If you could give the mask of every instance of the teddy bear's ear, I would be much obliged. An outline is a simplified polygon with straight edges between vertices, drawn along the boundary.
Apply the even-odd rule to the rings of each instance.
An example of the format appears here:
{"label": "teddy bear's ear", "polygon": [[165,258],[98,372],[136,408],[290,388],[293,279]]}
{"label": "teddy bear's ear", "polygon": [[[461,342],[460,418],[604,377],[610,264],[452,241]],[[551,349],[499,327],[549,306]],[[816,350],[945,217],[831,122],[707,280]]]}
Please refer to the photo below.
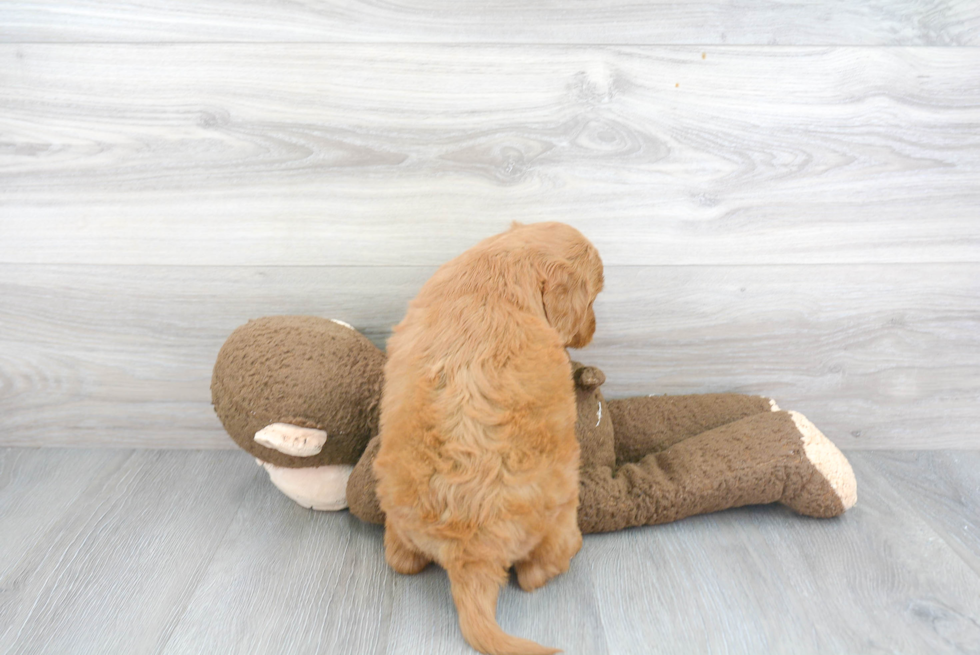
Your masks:
{"label": "teddy bear's ear", "polygon": [[605,381],[605,375],[599,368],[591,366],[583,366],[576,369],[574,375],[574,380],[577,387],[590,391],[595,389],[602,385]]}

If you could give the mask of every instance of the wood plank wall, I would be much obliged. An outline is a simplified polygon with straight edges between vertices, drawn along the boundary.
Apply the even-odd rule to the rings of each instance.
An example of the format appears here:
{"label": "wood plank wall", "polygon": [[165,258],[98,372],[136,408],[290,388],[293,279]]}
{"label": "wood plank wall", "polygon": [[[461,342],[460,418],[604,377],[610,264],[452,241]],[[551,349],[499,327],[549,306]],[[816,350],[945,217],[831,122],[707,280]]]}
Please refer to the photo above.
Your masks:
{"label": "wood plank wall", "polygon": [[0,445],[108,445],[209,448],[232,447],[210,409],[208,385],[213,358],[228,332],[250,318],[286,312],[347,319],[381,345],[410,298],[438,264],[512,221],[562,220],[578,227],[597,244],[608,268],[595,343],[576,356],[607,371],[606,395],[732,391],[764,394],[803,412],[844,448],[947,448],[980,444],[980,3],[948,0],[859,1],[842,6],[821,1],[518,3],[233,2],[205,0],[196,3],[30,0],[0,5]]}

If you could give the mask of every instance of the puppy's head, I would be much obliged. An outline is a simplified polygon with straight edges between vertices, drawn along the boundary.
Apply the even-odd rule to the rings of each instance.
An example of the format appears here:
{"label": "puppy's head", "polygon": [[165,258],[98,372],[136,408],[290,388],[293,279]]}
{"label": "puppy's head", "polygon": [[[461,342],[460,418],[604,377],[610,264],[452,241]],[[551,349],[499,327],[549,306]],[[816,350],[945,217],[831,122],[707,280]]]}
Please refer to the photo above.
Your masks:
{"label": "puppy's head", "polygon": [[511,233],[517,233],[534,258],[539,275],[542,303],[545,316],[550,325],[557,331],[566,347],[582,348],[592,340],[596,326],[593,302],[603,286],[603,265],[596,248],[576,229],[561,223],[545,223],[522,225],[516,223],[512,226]]}

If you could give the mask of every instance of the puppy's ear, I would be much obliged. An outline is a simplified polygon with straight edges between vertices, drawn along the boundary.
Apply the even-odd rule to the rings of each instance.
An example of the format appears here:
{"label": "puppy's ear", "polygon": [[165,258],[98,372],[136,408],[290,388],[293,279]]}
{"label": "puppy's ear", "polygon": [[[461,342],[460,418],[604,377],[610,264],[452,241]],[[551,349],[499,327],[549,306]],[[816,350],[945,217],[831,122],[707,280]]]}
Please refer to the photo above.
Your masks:
{"label": "puppy's ear", "polygon": [[565,345],[573,347],[586,346],[592,335],[585,325],[591,297],[588,280],[565,260],[552,262],[545,268],[542,297],[545,314],[549,324],[557,330]]}

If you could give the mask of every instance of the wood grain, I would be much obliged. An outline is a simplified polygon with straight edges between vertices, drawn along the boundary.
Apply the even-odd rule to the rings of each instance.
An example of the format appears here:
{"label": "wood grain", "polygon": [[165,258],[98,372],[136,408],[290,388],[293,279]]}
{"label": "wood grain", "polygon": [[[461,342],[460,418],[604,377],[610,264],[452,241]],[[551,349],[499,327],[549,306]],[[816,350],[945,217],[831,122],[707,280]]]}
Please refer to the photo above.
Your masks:
{"label": "wood grain", "polygon": [[[51,538],[50,529],[89,489],[91,485],[123,466],[130,453],[116,450],[44,450],[29,448],[12,449],[0,448],[0,543],[0,580],[7,579],[19,560],[38,543]],[[0,583],[0,596],[7,587]]]}
{"label": "wood grain", "polygon": [[137,7],[119,0],[37,0],[5,4],[0,10],[0,41],[63,42],[241,41],[571,43],[817,45],[977,45],[980,41],[980,11],[975,3],[952,0],[864,0],[837,5],[816,0],[793,2],[765,2],[759,0],[725,3],[696,0],[680,3],[663,0],[634,3],[623,0],[584,3],[552,2],[518,3],[498,0],[476,3],[438,1],[399,3],[367,1],[302,3],[199,1],[190,6],[157,0],[142,1]]}
{"label": "wood grain", "polygon": [[[143,451],[128,454],[120,465],[105,469],[68,508],[58,505],[38,507],[36,522],[50,524],[43,539],[19,552],[17,565],[6,570],[0,580],[0,649],[4,652],[69,652],[76,653],[153,652],[159,650],[167,641],[233,517],[246,487],[253,485],[261,472],[250,459],[235,453],[206,453]],[[86,478],[88,472],[63,456],[58,476]],[[38,487],[46,489],[51,482],[37,480]],[[8,514],[0,515],[6,531]],[[9,528],[19,530],[17,520]]]}
{"label": "wood grain", "polygon": [[511,220],[562,220],[582,228],[612,265],[980,262],[980,128],[980,49],[920,48],[635,47],[192,44],[188,45],[0,45],[0,133],[0,262],[195,265],[438,265],[479,239],[505,228]]}
{"label": "wood grain", "polygon": [[[363,524],[345,512],[316,512],[299,507],[264,479],[249,485],[221,545],[214,552],[210,565],[174,629],[174,634],[162,652],[336,653],[381,652],[387,637],[381,619],[392,611],[393,574],[384,563],[379,530],[376,526]],[[217,618],[215,608],[223,608]]]}
{"label": "wood grain", "polygon": [[[803,411],[836,442],[848,448],[976,448],[980,401],[980,264],[852,266],[608,267],[605,290],[596,304],[599,328],[592,346],[573,355],[604,369],[607,397],[733,391],[774,396],[782,406]],[[401,319],[407,302],[435,269],[424,267],[150,267],[2,265],[0,277],[0,442],[9,445],[113,445],[192,448],[232,448],[210,407],[210,372],[221,344],[236,326],[263,315],[308,314],[346,319],[382,347],[392,325]]]}
{"label": "wood grain", "polygon": [[587,358],[608,373],[605,389],[611,398],[646,393],[700,393],[732,391],[774,397],[782,407],[803,412],[833,440],[844,448],[978,448],[980,393],[980,269],[973,266],[877,266],[856,266],[627,268],[611,281],[616,289],[597,302],[601,323]]}
{"label": "wood grain", "polygon": [[968,653],[980,646],[978,577],[916,514],[905,511],[899,494],[878,475],[868,475],[868,463],[876,459],[879,453],[853,453],[860,495],[857,506],[839,519],[823,521],[798,517],[779,507],[744,508],[690,519],[652,530],[642,529],[589,537],[583,555],[597,580],[598,601],[612,652],[678,653],[839,652],[923,652]]}
{"label": "wood grain", "polygon": [[970,450],[962,451],[886,452],[879,455],[860,457],[871,468],[864,475],[878,474],[900,493],[907,509],[929,525],[980,576],[980,453]]}
{"label": "wood grain", "polygon": [[[384,563],[381,527],[361,523],[348,514],[304,511],[277,491],[245,453],[93,451],[0,449],[0,539],[13,529],[42,537],[5,543],[13,549],[0,556],[17,565],[0,569],[0,647],[6,652],[290,653],[465,654],[472,652],[461,639],[445,573],[434,565],[416,577],[394,574]],[[523,593],[513,581],[501,594],[497,616],[505,630],[562,648],[570,655],[605,653],[812,653],[845,652],[974,653],[980,645],[980,576],[962,549],[976,551],[968,526],[980,497],[976,481],[977,451],[908,453],[850,452],[860,488],[858,505],[837,520],[802,518],[779,506],[741,508],[666,525],[587,536],[569,571],[534,594]],[[40,502],[60,489],[82,490],[69,504]],[[957,544],[949,539],[959,523]]]}

